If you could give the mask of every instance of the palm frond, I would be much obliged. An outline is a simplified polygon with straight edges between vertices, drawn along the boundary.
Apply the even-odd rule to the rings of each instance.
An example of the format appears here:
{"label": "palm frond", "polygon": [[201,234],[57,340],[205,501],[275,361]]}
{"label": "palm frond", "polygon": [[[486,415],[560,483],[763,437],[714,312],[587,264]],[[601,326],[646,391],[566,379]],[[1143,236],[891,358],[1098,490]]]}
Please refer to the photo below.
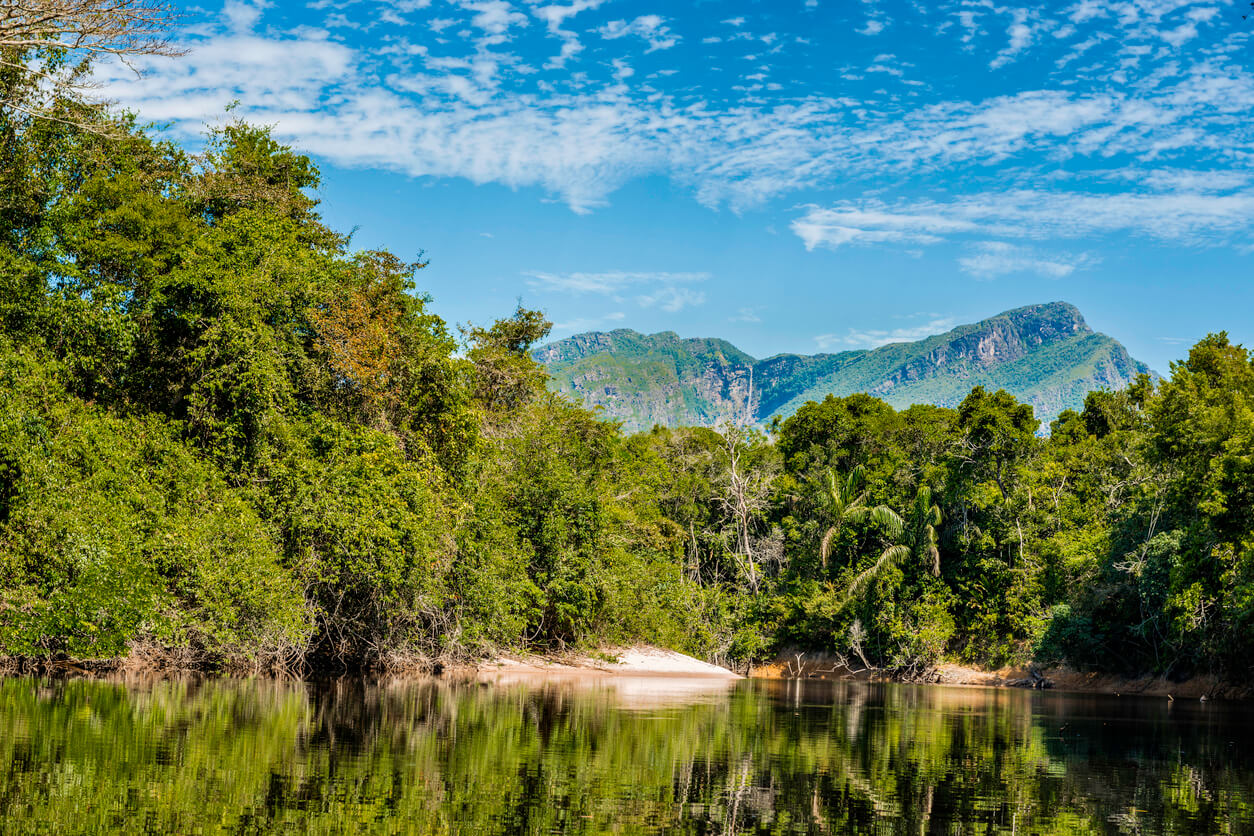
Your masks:
{"label": "palm frond", "polygon": [[865,468],[861,465],[857,465],[849,472],[846,482],[846,489],[848,494],[853,494],[865,481]]}
{"label": "palm frond", "polygon": [[822,539],[820,546],[820,554],[822,567],[826,569],[832,543],[839,530],[839,526],[832,526],[827,530]]}
{"label": "palm frond", "polygon": [[861,573],[850,583],[846,590],[845,597],[846,602],[862,592],[866,586],[881,573],[891,566],[895,566],[911,554],[911,549],[907,546],[899,544],[890,546],[884,550],[876,562]]}
{"label": "palm frond", "polygon": [[867,509],[866,518],[885,529],[889,537],[895,539],[901,536],[904,527],[904,523],[900,515],[887,506],[881,505]]}

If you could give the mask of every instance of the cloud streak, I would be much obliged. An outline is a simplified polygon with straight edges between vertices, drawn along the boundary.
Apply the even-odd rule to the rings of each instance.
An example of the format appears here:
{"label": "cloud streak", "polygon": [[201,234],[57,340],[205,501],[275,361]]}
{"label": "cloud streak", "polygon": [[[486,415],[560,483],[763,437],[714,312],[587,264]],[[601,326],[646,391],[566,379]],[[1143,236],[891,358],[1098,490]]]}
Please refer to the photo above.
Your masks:
{"label": "cloud streak", "polygon": [[957,325],[957,320],[952,317],[935,317],[926,322],[916,326],[882,330],[868,330],[850,329],[846,334],[824,334],[814,337],[820,351],[872,349],[888,344],[917,341],[936,334],[944,333]]}
{"label": "cloud streak", "polygon": [[640,308],[655,308],[668,313],[677,313],[687,308],[703,305],[706,300],[706,293],[692,286],[712,278],[708,272],[643,272],[615,271],[595,273],[582,272],[558,273],[539,271],[524,272],[529,287],[538,292],[576,296],[592,294],[611,297],[623,302],[630,294]]}
{"label": "cloud streak", "polygon": [[[1017,234],[1038,237],[1121,233],[1194,244],[1249,243],[1251,149],[1254,145],[1254,77],[1239,61],[1244,40],[1215,40],[1213,7],[1177,0],[1106,5],[1080,1],[1049,14],[968,4],[945,12],[945,34],[1002,71],[1054,42],[1076,74],[1056,83],[979,96],[919,99],[871,90],[848,96],[829,91],[770,99],[740,94],[727,98],[658,86],[665,77],[639,63],[699,46],[700,36],[682,37],[678,23],[655,14],[605,20],[613,6],[598,0],[544,3],[466,0],[435,6],[407,3],[403,14],[442,16],[416,22],[415,31],[466,32],[460,39],[422,37],[412,43],[407,28],[358,45],[315,27],[267,28],[263,6],[232,1],[216,22],[190,31],[186,59],[151,62],[143,79],[115,67],[99,75],[109,97],[191,139],[232,100],[241,101],[240,116],[275,126],[277,135],[336,164],[542,190],[580,212],[594,211],[630,180],[651,176],[670,178],[707,206],[746,211],[803,191],[850,193],[926,180],[983,182],[995,174],[1005,190],[906,202],[835,201],[806,208],[792,228],[809,250],[873,244],[920,246],[969,235],[973,240]],[[751,36],[748,20],[710,21],[710,32],[743,34],[758,64],[769,36]],[[548,44],[537,62],[509,50],[524,36]],[[1239,184],[1227,193],[1195,184],[1213,175]],[[888,25],[877,4],[864,2],[860,16]],[[1066,163],[1075,184],[1042,181]],[[588,43],[598,45],[598,76],[584,61]],[[1112,185],[1108,170],[1132,172],[1126,185]],[[880,72],[885,83],[904,84],[893,74]],[[762,82],[778,71],[751,73]],[[1140,176],[1155,171],[1158,186]]]}
{"label": "cloud streak", "polygon": [[576,294],[596,294],[607,295],[620,294],[636,287],[661,284],[672,285],[706,281],[712,276],[705,272],[646,272],[614,271],[593,273],[585,272],[556,273],[540,271],[527,271],[523,275],[527,277],[527,285],[536,291]]}
{"label": "cloud streak", "polygon": [[1016,190],[972,195],[945,202],[923,201],[888,204],[877,201],[850,201],[828,208],[811,206],[790,225],[808,249],[837,249],[847,245],[895,243],[935,244],[969,235],[1014,238],[1078,238],[1119,233],[1191,246],[1205,246],[1249,238],[1254,220],[1254,190],[1219,195],[1192,191],[1172,191],[1157,193],[1096,193],[1065,191]]}

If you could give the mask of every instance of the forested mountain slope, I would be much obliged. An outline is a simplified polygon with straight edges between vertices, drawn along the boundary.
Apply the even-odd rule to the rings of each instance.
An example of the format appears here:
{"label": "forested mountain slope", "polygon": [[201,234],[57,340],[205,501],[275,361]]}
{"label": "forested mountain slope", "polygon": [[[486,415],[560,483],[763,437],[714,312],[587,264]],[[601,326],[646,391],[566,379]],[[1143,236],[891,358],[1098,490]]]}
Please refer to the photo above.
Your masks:
{"label": "forested mountain slope", "polygon": [[1133,359],[1117,340],[1093,331],[1075,307],[1062,301],[1015,309],[917,342],[890,344],[873,350],[811,355],[781,354],[758,361],[722,339],[684,339],[672,332],[644,335],[628,329],[580,334],[536,349],[533,356],[546,365],[554,388],[625,422],[626,430],[645,429],[653,425],[710,425],[747,407],[755,422],[792,414],[805,401],[862,392],[876,395],[898,408],[917,403],[956,406],[975,385],[1005,390],[1034,406],[1037,416],[1050,421],[1065,409],[1079,409],[1090,390],[1123,388],[1149,367]]}

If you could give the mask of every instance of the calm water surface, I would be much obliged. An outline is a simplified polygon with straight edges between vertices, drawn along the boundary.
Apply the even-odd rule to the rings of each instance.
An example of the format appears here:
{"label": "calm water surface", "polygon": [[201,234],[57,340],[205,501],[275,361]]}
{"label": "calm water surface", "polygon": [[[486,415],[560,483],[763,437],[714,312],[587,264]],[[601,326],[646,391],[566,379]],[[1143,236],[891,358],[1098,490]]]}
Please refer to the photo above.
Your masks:
{"label": "calm water surface", "polygon": [[723,834],[1254,833],[1254,723],[1247,705],[898,685],[637,679],[460,684],[431,680],[284,683],[267,680],[97,681],[0,678],[0,833],[656,833]]}

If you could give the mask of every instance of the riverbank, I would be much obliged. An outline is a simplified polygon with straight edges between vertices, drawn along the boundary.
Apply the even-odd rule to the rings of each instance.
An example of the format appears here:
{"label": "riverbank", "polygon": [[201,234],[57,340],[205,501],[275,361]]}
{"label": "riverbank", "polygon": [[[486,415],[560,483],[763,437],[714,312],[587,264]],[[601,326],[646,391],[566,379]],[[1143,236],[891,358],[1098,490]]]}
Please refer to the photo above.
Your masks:
{"label": "riverbank", "polygon": [[[543,654],[506,653],[480,660],[444,661],[439,660],[405,661],[381,672],[393,675],[439,675],[487,678],[531,675],[605,677],[609,676],[740,679],[745,677],[728,669],[673,650],[643,645],[630,647],[606,647],[596,651]],[[101,676],[119,673],[176,673],[301,675],[301,671],[207,666],[195,658],[156,654],[141,650],[126,656],[100,659],[0,657],[0,675]]]}
{"label": "riverbank", "polygon": [[[438,675],[492,682],[510,682],[545,678],[592,681],[605,679],[738,680],[746,678],[738,673],[679,652],[651,646],[607,647],[596,651],[553,654],[504,654],[480,660],[393,671],[393,675]],[[944,662],[913,681],[923,684],[988,688],[1031,687],[1038,682],[1058,691],[1198,699],[1254,700],[1254,686],[1232,684],[1210,675],[1178,680],[1152,676],[1130,677],[1107,673],[1078,671],[1065,667],[985,669]],[[0,674],[28,674],[52,676],[91,677],[122,673],[169,674],[174,673],[238,673],[242,671],[208,671],[184,659],[184,664],[171,664],[171,659],[142,655],[112,659],[0,659]],[[790,653],[749,669],[748,679],[797,679],[839,681],[904,681],[886,671],[848,670],[837,657],[815,653]]]}
{"label": "riverbank", "polygon": [[[914,681],[926,684],[991,688],[1030,687],[1039,682],[1051,689],[1071,692],[1170,697],[1184,699],[1220,699],[1241,700],[1254,699],[1254,686],[1228,683],[1214,676],[1198,676],[1180,680],[1148,675],[1131,677],[1108,673],[1079,671],[1061,666],[1028,668],[1012,667],[985,669],[943,662]],[[852,681],[899,681],[898,677],[883,671],[852,671],[842,665],[838,658],[824,654],[801,654],[793,653],[780,656],[776,660],[751,667],[749,678],[770,679],[806,679]]]}
{"label": "riverbank", "polygon": [[505,655],[462,668],[481,677],[544,675],[596,677],[619,676],[646,677],[695,677],[729,679],[743,679],[741,675],[730,670],[675,651],[649,646],[636,646],[628,648],[605,648],[592,654],[578,653],[554,655]]}

